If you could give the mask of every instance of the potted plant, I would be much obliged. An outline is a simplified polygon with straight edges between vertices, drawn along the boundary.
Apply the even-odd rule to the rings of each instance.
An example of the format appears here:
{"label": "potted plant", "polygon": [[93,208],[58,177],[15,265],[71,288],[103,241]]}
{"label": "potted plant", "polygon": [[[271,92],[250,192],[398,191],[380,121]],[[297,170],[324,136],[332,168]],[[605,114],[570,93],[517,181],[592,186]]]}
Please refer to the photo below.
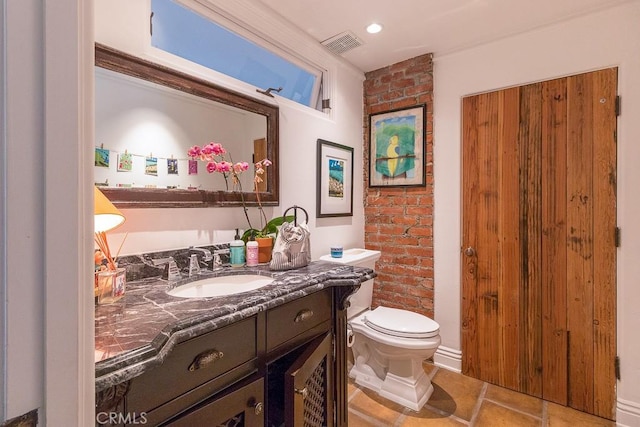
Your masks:
{"label": "potted plant", "polygon": [[258,244],[258,263],[265,263],[270,261],[275,236],[277,235],[278,229],[285,221],[293,221],[294,217],[290,216],[285,217],[279,216],[280,217],[275,217],[268,221],[262,229],[258,230],[254,228],[250,228],[245,231],[242,236],[241,239],[246,243],[251,240],[255,240]]}
{"label": "potted plant", "polygon": [[[269,262],[271,258],[271,252],[274,240],[280,226],[286,221],[293,221],[294,216],[276,217],[267,222],[257,185],[263,181],[262,177],[265,172],[265,168],[271,165],[271,161],[266,158],[255,163],[254,186],[261,222],[264,226],[259,229],[253,226],[248,214],[248,208],[242,195],[242,187],[238,176],[249,168],[249,164],[245,162],[233,163],[226,149],[219,143],[212,142],[202,147],[194,146],[188,150],[189,157],[207,162],[206,168],[209,173],[219,172],[223,175],[228,191],[228,178],[231,177],[234,188],[239,189],[243,206],[244,215],[249,226],[240,238],[246,243],[250,240],[257,240],[259,248],[259,263]],[[230,161],[225,160],[227,155]]]}

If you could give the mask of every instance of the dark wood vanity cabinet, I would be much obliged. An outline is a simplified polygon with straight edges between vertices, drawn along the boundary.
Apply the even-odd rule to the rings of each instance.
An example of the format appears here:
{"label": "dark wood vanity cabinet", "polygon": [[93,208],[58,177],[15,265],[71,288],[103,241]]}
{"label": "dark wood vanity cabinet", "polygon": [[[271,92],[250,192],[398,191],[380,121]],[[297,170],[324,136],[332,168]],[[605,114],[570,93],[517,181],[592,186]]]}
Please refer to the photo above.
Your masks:
{"label": "dark wood vanity cabinet", "polygon": [[342,307],[346,288],[328,288],[294,300],[200,336],[179,343],[161,365],[131,380],[124,402],[124,412],[138,416],[130,425],[138,424],[176,426],[324,426],[346,425],[346,374],[342,354],[346,351],[344,332],[339,329],[345,323],[346,313]]}

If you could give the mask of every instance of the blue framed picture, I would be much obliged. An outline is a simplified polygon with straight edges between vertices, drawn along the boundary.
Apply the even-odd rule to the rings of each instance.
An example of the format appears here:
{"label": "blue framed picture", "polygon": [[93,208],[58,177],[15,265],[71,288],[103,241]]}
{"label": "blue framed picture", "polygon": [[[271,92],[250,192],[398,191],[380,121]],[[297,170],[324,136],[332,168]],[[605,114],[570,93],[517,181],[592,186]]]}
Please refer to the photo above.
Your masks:
{"label": "blue framed picture", "polygon": [[353,216],[353,148],[324,140],[317,139],[317,202],[316,217]]}

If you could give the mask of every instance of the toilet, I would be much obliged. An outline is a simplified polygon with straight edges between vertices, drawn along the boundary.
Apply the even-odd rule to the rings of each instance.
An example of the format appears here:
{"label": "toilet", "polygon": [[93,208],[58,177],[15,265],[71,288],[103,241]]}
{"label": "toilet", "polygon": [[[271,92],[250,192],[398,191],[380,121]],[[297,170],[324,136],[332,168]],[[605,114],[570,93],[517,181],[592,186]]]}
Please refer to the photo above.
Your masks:
{"label": "toilet", "polygon": [[[420,314],[405,310],[381,306],[371,310],[373,287],[373,279],[362,283],[359,290],[350,297],[350,305],[347,311],[347,345],[353,350],[353,364],[348,374],[361,386],[371,389],[381,396],[418,412],[427,401],[433,392],[433,387],[422,366],[423,361],[433,356],[440,343],[439,326],[434,320]],[[375,262],[380,258],[380,251],[355,248],[344,250],[342,258],[334,258],[329,255],[324,255],[319,259],[375,269]]]}

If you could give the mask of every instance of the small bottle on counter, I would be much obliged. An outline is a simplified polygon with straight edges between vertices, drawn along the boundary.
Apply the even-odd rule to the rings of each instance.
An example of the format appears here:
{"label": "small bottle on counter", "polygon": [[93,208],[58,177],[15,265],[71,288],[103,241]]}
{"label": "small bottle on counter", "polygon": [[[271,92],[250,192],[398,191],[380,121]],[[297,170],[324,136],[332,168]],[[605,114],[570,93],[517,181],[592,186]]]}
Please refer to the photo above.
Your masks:
{"label": "small bottle on counter", "polygon": [[246,265],[249,266],[254,266],[258,265],[258,243],[255,241],[249,241],[246,245]]}
{"label": "small bottle on counter", "polygon": [[230,244],[230,263],[232,267],[242,267],[245,263],[245,251],[244,242],[240,238],[239,233],[237,228],[236,233],[234,240]]}

